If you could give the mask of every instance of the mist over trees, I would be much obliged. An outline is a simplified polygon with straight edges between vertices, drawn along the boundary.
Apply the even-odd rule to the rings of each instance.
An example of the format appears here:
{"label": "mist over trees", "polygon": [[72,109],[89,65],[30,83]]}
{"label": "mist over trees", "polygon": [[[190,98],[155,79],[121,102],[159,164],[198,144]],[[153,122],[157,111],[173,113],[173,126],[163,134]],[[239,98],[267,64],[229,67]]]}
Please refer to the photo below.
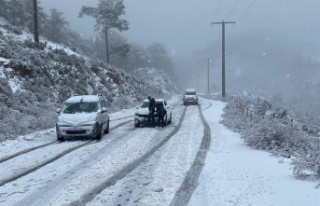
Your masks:
{"label": "mist over trees", "polygon": [[109,39],[108,34],[111,29],[116,29],[120,31],[128,30],[129,28],[129,22],[119,17],[125,14],[125,7],[123,4],[123,0],[99,0],[97,7],[83,6],[79,14],[79,17],[83,17],[85,15],[93,17],[96,21],[95,30],[100,31],[105,34],[106,56],[107,63],[110,63],[109,44]]}
{"label": "mist over trees", "polygon": [[171,75],[174,75],[173,67],[173,63],[171,59],[169,57],[165,48],[162,44],[156,43],[152,43],[154,44],[149,45],[147,49],[148,53],[149,53],[150,57],[149,63],[155,67],[161,69]]}
{"label": "mist over trees", "polygon": [[[14,25],[23,28],[27,28],[31,33],[33,30],[33,2],[28,0],[13,0],[9,1],[1,0],[0,3],[0,7],[1,7],[0,11],[0,16],[4,17],[7,21]],[[45,25],[47,22],[47,15],[44,11],[44,9],[40,6],[38,6],[38,20],[41,25]]]}
{"label": "mist over trees", "polygon": [[48,39],[49,40],[55,42],[62,42],[64,37],[65,37],[63,31],[69,24],[65,19],[63,16],[63,13],[58,11],[57,9],[52,9],[49,11],[51,11],[50,15],[47,20],[47,23],[44,30],[45,34],[44,34]]}
{"label": "mist over trees", "polygon": [[[63,44],[71,48],[76,51],[88,56],[98,61],[107,62],[106,54],[108,51],[108,56],[111,64],[128,72],[138,68],[143,68],[150,67],[162,70],[174,77],[174,67],[171,58],[162,44],[155,43],[147,47],[142,46],[133,42],[130,42],[115,30],[122,31],[129,29],[129,24],[127,20],[119,18],[125,13],[125,8],[122,0],[113,1],[105,0],[100,0],[97,7],[83,6],[79,15],[82,16],[86,15],[96,19],[96,25],[94,29],[99,31],[95,38],[85,39],[80,35],[69,28],[69,23],[64,16],[64,13],[56,9],[51,9],[48,15],[44,10],[39,1],[38,5],[38,10],[39,32],[41,42],[50,41]],[[14,0],[8,1],[4,0],[0,0],[0,16],[7,20],[11,24],[16,27],[15,31],[21,33],[24,29],[31,33],[33,30],[33,5],[31,0]],[[106,34],[108,34],[108,42],[106,42]],[[108,48],[106,51],[106,44]]]}
{"label": "mist over trees", "polygon": [[[255,32],[243,32],[235,34],[226,39],[226,90],[228,94],[241,94],[245,91],[267,97],[274,104],[286,106],[291,109],[295,110],[299,119],[306,120],[317,125],[319,121],[319,116],[314,112],[319,110],[320,73],[319,50],[320,43],[311,41],[307,38],[297,41],[293,36],[288,33],[273,30],[269,28],[261,28]],[[221,42],[215,42],[203,50],[194,53],[194,58],[178,60],[177,64],[182,65],[182,68],[192,75],[184,75],[186,72],[179,71],[179,79],[185,85],[191,82],[193,87],[197,87],[198,75],[200,80],[200,91],[207,92],[207,58],[211,57],[210,70],[210,90],[214,92],[221,92]]]}

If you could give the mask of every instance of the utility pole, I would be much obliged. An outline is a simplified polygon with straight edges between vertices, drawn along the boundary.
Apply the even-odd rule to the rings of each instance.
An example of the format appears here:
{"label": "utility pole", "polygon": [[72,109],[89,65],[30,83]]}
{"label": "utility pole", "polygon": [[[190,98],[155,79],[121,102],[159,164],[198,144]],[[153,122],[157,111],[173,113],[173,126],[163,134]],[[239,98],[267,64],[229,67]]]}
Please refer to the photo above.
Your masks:
{"label": "utility pole", "polygon": [[225,86],[225,24],[235,24],[235,22],[227,22],[224,21],[220,22],[214,22],[210,23],[213,25],[214,24],[221,24],[222,26],[222,97],[225,97],[225,89],[226,91]]}
{"label": "utility pole", "polygon": [[34,41],[37,43],[39,43],[39,35],[38,31],[39,33],[38,24],[38,13],[37,0],[33,0],[33,11],[34,27]]}
{"label": "utility pole", "polygon": [[105,34],[105,39],[106,47],[106,51],[107,63],[110,64],[110,60],[109,45],[108,30],[109,29],[106,29]]}
{"label": "utility pole", "polygon": [[210,85],[209,87],[210,84],[209,79],[210,71],[209,73],[210,69],[210,58],[208,58],[208,71],[206,72],[208,72],[207,76],[208,76],[207,80],[208,84],[207,86],[208,88],[207,89],[209,95],[210,89]]}
{"label": "utility pole", "polygon": [[198,72],[197,81],[197,89],[198,93],[200,88],[199,87],[199,80],[200,76]]}

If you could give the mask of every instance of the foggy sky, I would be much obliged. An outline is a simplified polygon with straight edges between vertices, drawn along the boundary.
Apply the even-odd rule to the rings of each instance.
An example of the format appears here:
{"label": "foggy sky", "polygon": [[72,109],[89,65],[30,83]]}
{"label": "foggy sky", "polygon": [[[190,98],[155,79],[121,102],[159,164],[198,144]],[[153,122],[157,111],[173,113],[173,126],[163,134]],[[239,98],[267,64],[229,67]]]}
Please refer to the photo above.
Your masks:
{"label": "foggy sky", "polygon": [[[182,88],[194,87],[201,92],[212,91],[217,92],[221,91],[221,25],[215,25],[211,26],[211,22],[230,21],[236,21],[235,25],[226,25],[226,93],[239,93],[247,91],[268,97],[279,96],[289,105],[296,108],[302,114],[311,113],[318,110],[320,77],[320,0],[124,0],[126,11],[125,19],[129,22],[130,30],[122,33],[129,41],[146,46],[152,42],[163,43],[172,56],[175,64],[178,82]],[[87,17],[79,19],[78,14],[82,5],[96,6],[98,0],[39,0],[40,4],[47,9],[54,8],[64,12],[67,20],[70,24],[71,28],[86,37],[94,36],[94,20]],[[212,59],[208,78],[207,62],[208,58]]]}
{"label": "foggy sky", "polygon": [[[236,25],[228,25],[226,30],[228,39],[239,32],[255,32],[262,28],[266,28],[289,34],[298,40],[305,39],[315,42],[320,42],[320,0],[308,0],[304,1],[298,0],[240,0],[236,6],[237,0],[222,0],[219,7],[220,0],[123,0],[126,7],[126,15],[123,17],[130,22],[130,30],[123,33],[130,41],[145,45],[155,42],[163,43],[171,54],[178,55],[188,55],[194,52],[205,48],[214,41],[221,41],[221,26],[216,25],[212,26],[209,24],[214,21],[235,21]],[[88,17],[79,20],[78,15],[81,5],[87,5],[96,6],[97,0],[39,0],[40,4],[47,9],[52,8],[56,8],[63,12],[71,27],[85,37],[94,36],[93,26],[94,20]]]}

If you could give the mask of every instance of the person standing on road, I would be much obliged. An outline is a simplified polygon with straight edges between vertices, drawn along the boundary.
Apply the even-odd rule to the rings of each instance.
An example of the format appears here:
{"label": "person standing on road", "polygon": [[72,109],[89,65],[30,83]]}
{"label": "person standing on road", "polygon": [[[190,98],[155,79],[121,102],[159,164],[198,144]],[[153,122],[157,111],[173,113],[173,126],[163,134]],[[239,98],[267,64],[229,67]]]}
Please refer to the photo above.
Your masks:
{"label": "person standing on road", "polygon": [[155,120],[154,116],[155,110],[155,99],[153,97],[149,96],[148,97],[147,99],[149,100],[149,111],[148,120],[153,128],[154,126],[155,128]]}
{"label": "person standing on road", "polygon": [[156,107],[159,120],[159,125],[162,127],[167,126],[165,121],[164,120],[164,116],[165,116],[167,112],[165,108],[164,107],[163,103],[159,103],[161,104],[157,104]]}

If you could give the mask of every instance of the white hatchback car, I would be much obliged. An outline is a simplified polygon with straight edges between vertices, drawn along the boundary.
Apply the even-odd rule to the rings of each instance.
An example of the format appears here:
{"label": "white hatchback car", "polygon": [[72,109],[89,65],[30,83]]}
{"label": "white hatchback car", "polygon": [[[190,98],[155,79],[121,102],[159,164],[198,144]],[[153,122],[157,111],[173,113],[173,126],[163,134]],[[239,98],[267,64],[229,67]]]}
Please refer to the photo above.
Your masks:
{"label": "white hatchback car", "polygon": [[[138,127],[142,125],[148,125],[152,124],[148,121],[149,111],[149,100],[147,99],[145,99],[142,103],[141,105],[137,106],[135,115],[134,116],[134,123],[135,127]],[[172,111],[170,107],[167,102],[163,99],[155,99],[155,103],[157,108],[157,104],[163,104],[163,108],[167,111],[165,117],[164,115],[164,119],[165,125],[172,123]],[[157,125],[159,122],[157,111],[156,110],[154,115],[155,119]]]}
{"label": "white hatchback car", "polygon": [[198,104],[198,95],[195,89],[186,89],[185,94],[183,96],[183,104],[186,105],[191,103],[192,104]]}
{"label": "white hatchback car", "polygon": [[62,141],[66,138],[78,137],[83,138],[94,138],[98,140],[102,138],[103,134],[109,133],[109,117],[106,106],[106,101],[104,97],[99,95],[77,95],[71,97],[65,101],[63,108],[57,110],[58,116],[56,124],[57,140]]}

